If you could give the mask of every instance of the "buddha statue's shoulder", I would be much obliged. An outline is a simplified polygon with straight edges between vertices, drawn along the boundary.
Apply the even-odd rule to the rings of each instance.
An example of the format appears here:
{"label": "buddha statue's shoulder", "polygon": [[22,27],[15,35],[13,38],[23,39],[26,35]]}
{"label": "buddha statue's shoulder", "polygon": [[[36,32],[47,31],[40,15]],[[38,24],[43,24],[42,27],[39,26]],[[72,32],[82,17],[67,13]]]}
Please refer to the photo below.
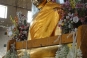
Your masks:
{"label": "buddha statue's shoulder", "polygon": [[56,7],[61,8],[61,4],[60,4],[53,2],[47,2],[43,8],[48,9],[52,9]]}

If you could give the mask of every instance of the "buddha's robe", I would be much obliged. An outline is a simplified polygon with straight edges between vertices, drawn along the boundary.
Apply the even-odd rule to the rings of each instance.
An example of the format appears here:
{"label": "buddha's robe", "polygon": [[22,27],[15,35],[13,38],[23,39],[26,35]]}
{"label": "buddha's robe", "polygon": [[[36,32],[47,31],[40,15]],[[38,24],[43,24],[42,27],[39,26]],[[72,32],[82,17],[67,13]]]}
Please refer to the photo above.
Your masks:
{"label": "buddha's robe", "polygon": [[61,7],[61,5],[53,2],[47,2],[45,5],[40,11],[34,19],[32,25],[30,27],[30,31],[29,29],[31,39],[38,39],[48,37],[55,35],[56,34],[53,34],[57,26],[59,19],[60,15],[58,13],[58,9],[56,11],[55,8],[59,8]]}

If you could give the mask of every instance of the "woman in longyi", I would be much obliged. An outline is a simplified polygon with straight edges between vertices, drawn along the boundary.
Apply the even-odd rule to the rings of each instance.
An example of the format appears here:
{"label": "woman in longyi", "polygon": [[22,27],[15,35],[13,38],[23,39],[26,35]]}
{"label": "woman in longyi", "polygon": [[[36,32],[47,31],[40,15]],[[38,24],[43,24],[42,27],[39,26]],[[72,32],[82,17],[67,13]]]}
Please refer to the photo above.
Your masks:
{"label": "woman in longyi", "polygon": [[[38,1],[33,0],[34,5],[35,5],[41,10],[39,12],[34,19],[32,25],[30,27],[29,34],[30,32],[29,37],[30,35],[31,39],[38,39],[52,36],[56,35],[54,34],[59,20],[60,18],[61,17],[59,12],[61,11],[61,5],[53,2],[52,1],[42,0],[36,0]],[[28,39],[29,39],[29,38],[28,37]]]}

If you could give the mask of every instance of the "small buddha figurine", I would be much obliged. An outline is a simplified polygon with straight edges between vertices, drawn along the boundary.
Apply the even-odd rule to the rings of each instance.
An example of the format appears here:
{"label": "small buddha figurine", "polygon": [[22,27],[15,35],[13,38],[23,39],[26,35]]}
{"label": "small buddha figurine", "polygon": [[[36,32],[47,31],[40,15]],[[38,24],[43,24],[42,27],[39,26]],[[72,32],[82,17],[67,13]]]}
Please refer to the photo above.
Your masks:
{"label": "small buddha figurine", "polygon": [[33,20],[32,25],[31,25],[29,30],[29,34],[28,37],[29,35],[28,39],[30,40],[30,36],[31,38],[32,39],[38,39],[52,36],[55,36],[55,31],[58,23],[61,17],[62,10],[61,7],[62,9],[61,5],[51,1],[52,0],[32,0],[33,4],[39,9],[41,10],[39,12]]}

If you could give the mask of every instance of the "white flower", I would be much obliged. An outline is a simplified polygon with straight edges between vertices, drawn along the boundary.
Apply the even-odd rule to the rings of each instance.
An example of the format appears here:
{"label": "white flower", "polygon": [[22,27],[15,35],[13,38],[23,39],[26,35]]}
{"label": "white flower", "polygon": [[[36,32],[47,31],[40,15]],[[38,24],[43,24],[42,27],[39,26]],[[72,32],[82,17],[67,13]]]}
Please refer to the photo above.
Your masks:
{"label": "white flower", "polygon": [[64,19],[64,22],[66,22],[66,19]]}
{"label": "white flower", "polygon": [[71,17],[67,16],[66,15],[66,19],[69,19]]}
{"label": "white flower", "polygon": [[59,49],[56,53],[56,54],[55,58],[66,58],[67,54],[69,50],[69,47],[67,45],[63,45],[63,46],[59,48]]}
{"label": "white flower", "polygon": [[69,12],[68,15],[68,16],[72,17],[74,15]]}
{"label": "white flower", "polygon": [[25,49],[24,55],[20,58],[30,58],[30,56]]}
{"label": "white flower", "polygon": [[73,20],[71,17],[70,20]]}
{"label": "white flower", "polygon": [[76,16],[74,17],[73,18],[73,22],[77,23],[79,20],[80,19]]}
{"label": "white flower", "polygon": [[60,20],[58,24],[61,25],[63,21],[64,20]]}
{"label": "white flower", "polygon": [[78,57],[82,57],[82,51],[79,49],[77,49],[77,55]]}

